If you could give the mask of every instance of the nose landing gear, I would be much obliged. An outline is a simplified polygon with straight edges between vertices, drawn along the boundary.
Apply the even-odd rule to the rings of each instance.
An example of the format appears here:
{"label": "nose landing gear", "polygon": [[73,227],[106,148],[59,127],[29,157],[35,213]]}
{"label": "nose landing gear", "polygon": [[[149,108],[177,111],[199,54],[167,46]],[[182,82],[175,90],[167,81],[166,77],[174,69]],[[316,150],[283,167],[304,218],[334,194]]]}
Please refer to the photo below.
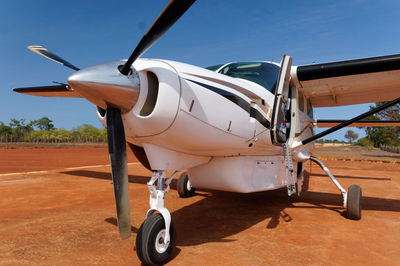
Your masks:
{"label": "nose landing gear", "polygon": [[[144,264],[165,264],[169,259],[175,246],[176,235],[176,231],[169,212],[164,206],[164,200],[165,194],[169,191],[171,182],[177,173],[177,171],[173,173],[170,177],[166,179],[166,171],[154,171],[152,177],[148,183],[147,183],[150,194],[150,208],[146,215],[146,219],[142,224],[139,229],[136,240],[136,251],[139,258]],[[157,186],[154,184],[157,180]]]}

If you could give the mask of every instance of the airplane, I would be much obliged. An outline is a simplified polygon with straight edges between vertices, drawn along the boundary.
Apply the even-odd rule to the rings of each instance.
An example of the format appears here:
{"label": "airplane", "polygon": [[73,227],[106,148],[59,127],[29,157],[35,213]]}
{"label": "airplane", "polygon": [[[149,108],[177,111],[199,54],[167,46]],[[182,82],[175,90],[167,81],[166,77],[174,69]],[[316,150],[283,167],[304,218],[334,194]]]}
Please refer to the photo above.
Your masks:
{"label": "airplane", "polygon": [[[266,61],[244,62],[232,62],[205,68],[168,60],[140,58],[189,8],[196,0],[171,0],[143,37],[128,59],[102,64],[80,69],[41,46],[28,46],[29,50],[77,71],[68,78],[68,82],[50,86],[15,88],[16,92],[30,95],[48,97],[77,97],[86,99],[95,105],[98,118],[107,129],[108,145],[120,236],[124,239],[129,238],[131,231],[128,179],[126,152],[126,143],[144,167],[152,171],[152,176],[147,184],[150,196],[150,207],[136,237],[136,251],[139,258],[144,264],[165,264],[170,258],[176,242],[176,229],[164,201],[165,194],[169,191],[171,181],[181,172],[177,184],[178,195],[183,198],[195,196],[195,189],[208,189],[248,193],[286,188],[289,196],[301,193],[305,166],[308,161],[314,161],[325,171],[341,193],[347,218],[357,220],[361,219],[362,205],[362,191],[358,185],[351,185],[347,190],[342,187],[322,161],[311,155],[314,140],[347,126],[400,126],[400,121],[369,121],[363,119],[400,102],[400,55],[393,55],[311,65],[293,66],[291,57],[285,54],[280,63]],[[383,101],[389,102],[347,121],[314,120],[313,107],[340,106]],[[315,126],[332,128],[314,135]],[[174,172],[167,177],[167,171]]]}

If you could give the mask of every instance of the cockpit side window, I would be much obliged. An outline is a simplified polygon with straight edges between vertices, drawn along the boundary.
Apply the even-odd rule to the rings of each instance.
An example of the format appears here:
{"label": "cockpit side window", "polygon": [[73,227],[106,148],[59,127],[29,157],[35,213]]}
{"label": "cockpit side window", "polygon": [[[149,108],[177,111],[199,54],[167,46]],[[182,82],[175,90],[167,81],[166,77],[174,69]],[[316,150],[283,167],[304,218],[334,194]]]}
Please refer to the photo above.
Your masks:
{"label": "cockpit side window", "polygon": [[237,78],[245,79],[256,83],[264,87],[273,94],[275,93],[275,89],[280,70],[280,67],[276,65],[271,63],[261,62],[243,62],[239,63],[232,63],[227,65],[217,72],[222,74]]}

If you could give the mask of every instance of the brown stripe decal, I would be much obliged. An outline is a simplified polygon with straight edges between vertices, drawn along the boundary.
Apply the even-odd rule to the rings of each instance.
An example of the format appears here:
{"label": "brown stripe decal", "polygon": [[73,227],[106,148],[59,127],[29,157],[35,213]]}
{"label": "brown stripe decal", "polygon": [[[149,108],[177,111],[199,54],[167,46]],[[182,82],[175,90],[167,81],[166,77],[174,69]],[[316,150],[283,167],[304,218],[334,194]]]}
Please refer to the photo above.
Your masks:
{"label": "brown stripe decal", "polygon": [[185,74],[193,76],[200,78],[217,83],[219,84],[230,88],[236,90],[241,93],[245,95],[250,98],[255,99],[261,99],[261,97],[249,90],[232,83],[222,80],[205,76],[195,74],[187,73],[183,73]]}

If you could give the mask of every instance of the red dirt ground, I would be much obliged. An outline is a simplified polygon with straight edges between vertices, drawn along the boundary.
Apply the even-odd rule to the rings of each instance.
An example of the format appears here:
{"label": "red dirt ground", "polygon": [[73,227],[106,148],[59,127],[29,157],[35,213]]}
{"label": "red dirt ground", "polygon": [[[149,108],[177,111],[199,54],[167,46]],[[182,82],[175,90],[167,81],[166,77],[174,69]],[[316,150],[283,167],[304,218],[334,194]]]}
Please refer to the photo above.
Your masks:
{"label": "red dirt ground", "polygon": [[[336,188],[317,166],[306,166],[311,175],[306,181],[309,190],[299,198],[288,198],[285,191],[278,191],[244,194],[200,190],[194,198],[180,199],[175,190],[176,184],[172,182],[172,188],[166,197],[166,202],[177,228],[177,247],[170,265],[311,265],[398,265],[400,258],[400,165],[392,163],[373,163],[327,160],[326,164],[346,189],[351,184],[359,184],[363,189],[363,218],[359,222],[345,219],[340,195]],[[132,238],[120,241],[116,225],[115,207],[109,166],[101,166],[108,164],[107,148],[73,148],[68,149],[36,149],[0,150],[0,265],[7,265],[86,265],[91,264],[120,265],[138,265],[139,261],[134,250],[136,232],[142,222],[148,207],[148,191],[145,184],[151,173],[138,164],[129,151],[129,175],[131,196]],[[37,173],[23,173],[23,172],[48,170]]]}

